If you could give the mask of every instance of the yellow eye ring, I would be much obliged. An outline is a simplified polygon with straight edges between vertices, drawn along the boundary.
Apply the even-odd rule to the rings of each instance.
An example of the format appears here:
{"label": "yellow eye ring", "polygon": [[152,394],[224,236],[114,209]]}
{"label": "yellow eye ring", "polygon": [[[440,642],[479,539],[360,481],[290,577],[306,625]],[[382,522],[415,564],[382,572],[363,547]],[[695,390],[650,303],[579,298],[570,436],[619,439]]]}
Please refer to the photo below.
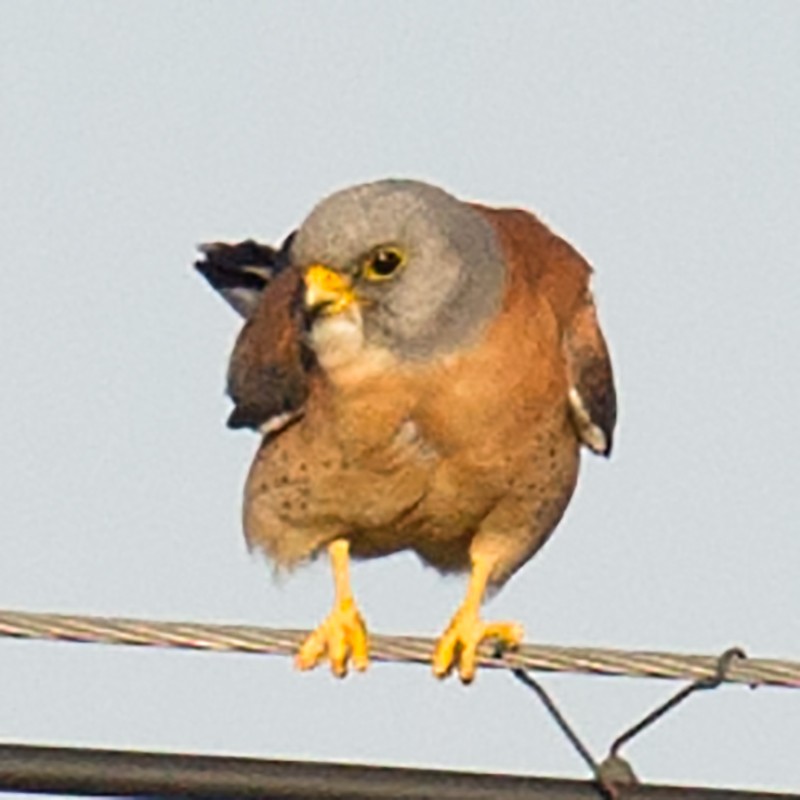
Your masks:
{"label": "yellow eye ring", "polygon": [[381,246],[368,255],[364,261],[362,269],[363,276],[370,281],[379,281],[391,279],[407,261],[405,255],[399,248],[391,246]]}

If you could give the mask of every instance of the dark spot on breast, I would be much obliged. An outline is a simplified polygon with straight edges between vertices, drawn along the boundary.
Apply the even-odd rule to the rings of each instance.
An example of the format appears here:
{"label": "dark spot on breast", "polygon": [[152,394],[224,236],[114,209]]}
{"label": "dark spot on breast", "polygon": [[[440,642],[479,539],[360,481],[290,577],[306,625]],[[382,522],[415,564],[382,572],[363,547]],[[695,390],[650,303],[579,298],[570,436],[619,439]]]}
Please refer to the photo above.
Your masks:
{"label": "dark spot on breast", "polygon": [[284,511],[290,511],[292,507],[292,502],[288,500],[284,500],[281,506]]}

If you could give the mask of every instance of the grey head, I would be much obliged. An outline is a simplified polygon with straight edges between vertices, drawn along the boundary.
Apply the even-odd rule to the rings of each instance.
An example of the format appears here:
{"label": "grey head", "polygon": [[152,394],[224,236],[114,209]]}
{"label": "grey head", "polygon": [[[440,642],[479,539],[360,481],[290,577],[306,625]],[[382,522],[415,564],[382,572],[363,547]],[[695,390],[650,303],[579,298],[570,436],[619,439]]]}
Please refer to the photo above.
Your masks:
{"label": "grey head", "polygon": [[476,340],[501,307],[506,281],[506,268],[500,246],[492,226],[479,211],[438,188],[421,182],[408,180],[383,180],[342,190],[321,201],[302,224],[291,246],[291,262],[304,270],[320,264],[343,279],[352,293],[366,345],[388,350],[401,359],[424,359],[447,353]]}

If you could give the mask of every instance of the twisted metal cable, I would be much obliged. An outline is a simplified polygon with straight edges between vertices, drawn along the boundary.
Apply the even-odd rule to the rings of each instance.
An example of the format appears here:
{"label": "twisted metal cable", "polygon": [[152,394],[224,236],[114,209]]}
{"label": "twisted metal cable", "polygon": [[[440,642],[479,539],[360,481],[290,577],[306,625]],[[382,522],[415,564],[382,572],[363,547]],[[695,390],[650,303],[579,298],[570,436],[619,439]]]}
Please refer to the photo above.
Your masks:
{"label": "twisted metal cable", "polygon": [[[265,628],[252,626],[173,622],[27,612],[0,611],[0,637],[75,642],[177,648],[212,651],[280,655],[292,655],[306,636],[308,631]],[[661,652],[627,651],[604,648],[527,645],[498,657],[488,643],[481,648],[479,664],[485,667],[601,675],[693,680],[714,676],[718,671],[719,657]],[[739,658],[725,672],[725,682],[762,686],[800,688],[800,663],[787,660]],[[371,634],[371,659],[382,662],[430,663],[435,641],[428,638]]]}

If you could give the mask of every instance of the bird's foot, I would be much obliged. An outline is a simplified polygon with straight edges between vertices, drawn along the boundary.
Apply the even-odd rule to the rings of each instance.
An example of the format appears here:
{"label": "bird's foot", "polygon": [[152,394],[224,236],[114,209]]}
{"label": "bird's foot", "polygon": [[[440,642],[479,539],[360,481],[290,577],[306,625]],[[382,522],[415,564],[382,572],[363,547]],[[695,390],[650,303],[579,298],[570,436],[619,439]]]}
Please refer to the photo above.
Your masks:
{"label": "bird's foot", "polygon": [[299,649],[295,659],[296,667],[302,670],[309,670],[316,666],[327,653],[332,672],[338,677],[345,677],[350,662],[357,671],[364,671],[369,663],[369,642],[365,623],[352,598],[346,598],[335,605],[331,613],[319,627],[308,636]]}
{"label": "bird's foot", "polygon": [[524,633],[521,624],[509,622],[483,622],[475,611],[461,607],[456,613],[447,629],[438,641],[434,653],[432,662],[434,675],[439,678],[445,678],[456,666],[462,683],[471,683],[475,676],[478,647],[484,640],[494,639],[505,648],[514,649],[521,643]]}

